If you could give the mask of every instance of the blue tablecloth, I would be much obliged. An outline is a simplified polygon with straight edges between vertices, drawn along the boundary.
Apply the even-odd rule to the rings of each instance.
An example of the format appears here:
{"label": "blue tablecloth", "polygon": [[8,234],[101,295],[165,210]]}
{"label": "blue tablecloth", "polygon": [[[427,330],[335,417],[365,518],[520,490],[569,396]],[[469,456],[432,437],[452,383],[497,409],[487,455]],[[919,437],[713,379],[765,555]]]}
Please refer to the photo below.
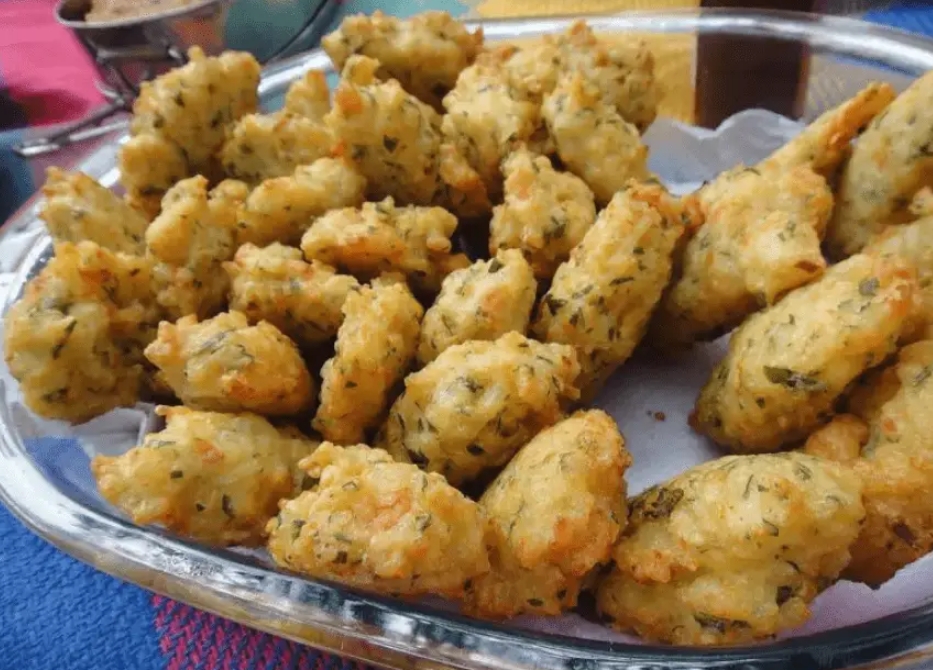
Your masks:
{"label": "blue tablecloth", "polygon": [[[0,669],[45,670],[52,668],[111,670],[205,670],[212,667],[233,670],[269,670],[339,668],[355,664],[267,635],[258,633],[116,580],[75,561],[26,531],[5,509],[0,510]],[[19,137],[19,131],[0,135],[0,221],[17,208],[36,189],[32,167],[3,148]],[[933,35],[933,9],[928,2],[899,2],[890,10],[868,13],[866,19]],[[437,7],[460,13],[464,8],[454,0],[392,2],[393,11],[402,6],[409,13]],[[373,0],[352,0],[342,5],[341,14],[372,10],[390,4]]]}

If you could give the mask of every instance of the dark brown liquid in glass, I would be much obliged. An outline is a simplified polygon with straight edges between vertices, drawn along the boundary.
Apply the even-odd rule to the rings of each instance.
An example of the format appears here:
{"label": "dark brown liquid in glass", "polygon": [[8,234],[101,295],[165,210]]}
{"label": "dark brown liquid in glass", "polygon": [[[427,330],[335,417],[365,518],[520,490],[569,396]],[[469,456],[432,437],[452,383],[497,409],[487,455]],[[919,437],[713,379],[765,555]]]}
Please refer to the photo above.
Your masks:
{"label": "dark brown liquid in glass", "polygon": [[[799,118],[803,113],[809,62],[809,56],[804,45],[786,40],[758,37],[707,35],[699,35],[696,87],[696,120],[699,125],[714,128],[727,118],[738,112],[752,108],[765,108],[792,118]],[[804,11],[813,11],[819,0],[703,0],[702,7],[761,8]]]}

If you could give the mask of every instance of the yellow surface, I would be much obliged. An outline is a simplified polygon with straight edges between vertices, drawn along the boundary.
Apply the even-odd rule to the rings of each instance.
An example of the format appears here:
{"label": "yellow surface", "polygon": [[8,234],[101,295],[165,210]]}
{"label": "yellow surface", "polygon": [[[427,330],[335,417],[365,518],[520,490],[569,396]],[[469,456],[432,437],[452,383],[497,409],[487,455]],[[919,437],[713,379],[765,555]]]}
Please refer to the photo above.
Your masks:
{"label": "yellow surface", "polygon": [[[658,114],[691,122],[694,117],[694,62],[697,41],[695,35],[668,35],[646,34],[637,36],[647,41],[655,56],[657,78],[664,92]],[[631,10],[686,8],[697,8],[700,0],[577,0],[570,1],[554,0],[479,0],[467,3],[473,6],[475,13],[484,18],[491,18],[550,15],[578,15],[615,12]],[[628,34],[624,36],[604,35],[608,39],[631,39],[636,36]]]}
{"label": "yellow surface", "polygon": [[601,13],[638,9],[694,8],[699,6],[699,0],[524,0],[481,0],[475,3],[476,11],[483,17],[493,17],[570,14]]}

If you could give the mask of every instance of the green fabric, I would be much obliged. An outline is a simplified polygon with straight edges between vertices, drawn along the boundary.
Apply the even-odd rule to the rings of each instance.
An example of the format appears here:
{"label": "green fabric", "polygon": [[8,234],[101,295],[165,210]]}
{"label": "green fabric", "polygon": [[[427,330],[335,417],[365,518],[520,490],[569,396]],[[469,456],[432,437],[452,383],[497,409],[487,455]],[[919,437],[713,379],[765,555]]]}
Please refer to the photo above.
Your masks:
{"label": "green fabric", "polygon": [[456,16],[463,13],[467,8],[465,4],[456,0],[396,0],[392,1],[380,0],[349,0],[342,3],[342,7],[337,12],[342,15],[359,13],[370,14],[378,9],[386,13],[401,17],[407,17],[424,11],[435,10],[447,11]]}
{"label": "green fabric", "polygon": [[[250,51],[261,61],[265,61],[303,27],[321,0],[235,0],[228,16],[226,30],[227,44],[233,49]],[[444,10],[458,16],[467,10],[465,5],[457,0],[397,0],[390,2],[383,0],[351,0],[340,2],[329,29],[335,29],[342,18],[349,14],[363,13],[369,14],[378,9],[390,14],[405,17],[428,10]],[[313,43],[297,46],[295,51],[313,48]]]}
{"label": "green fabric", "polygon": [[260,61],[265,61],[295,35],[305,25],[312,13],[312,8],[317,6],[321,0],[235,0],[229,11],[226,28],[226,41],[231,49],[251,51]]}

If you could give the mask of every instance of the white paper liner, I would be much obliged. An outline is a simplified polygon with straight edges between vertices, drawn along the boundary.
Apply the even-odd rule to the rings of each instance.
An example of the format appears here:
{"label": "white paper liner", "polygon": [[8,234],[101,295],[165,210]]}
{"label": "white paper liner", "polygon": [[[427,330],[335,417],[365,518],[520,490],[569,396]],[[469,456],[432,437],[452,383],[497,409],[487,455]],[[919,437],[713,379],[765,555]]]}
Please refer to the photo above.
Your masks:
{"label": "white paper liner", "polygon": [[[635,493],[709,459],[723,455],[710,442],[692,432],[686,423],[697,393],[726,349],[726,337],[714,343],[697,348],[681,360],[664,360],[636,357],[611,379],[595,404],[610,413],[620,425],[635,462],[627,475],[630,493]],[[650,168],[676,193],[688,193],[719,173],[740,163],[753,165],[796,134],[802,126],[770,112],[755,110],[737,114],[714,132],[663,119],[655,123],[644,137],[651,148]],[[5,365],[0,365],[0,387],[13,408],[16,426],[39,466],[65,490],[97,508],[106,506],[97,493],[87,464],[94,454],[114,455],[128,450],[159,423],[149,404],[114,411],[78,427],[35,417],[22,405],[16,384]],[[781,637],[792,637],[857,624],[915,607],[933,599],[933,557],[929,556],[904,569],[876,592],[861,584],[842,582],[823,593],[813,606],[813,617],[806,625]],[[572,614],[557,618],[520,617],[512,624],[540,631],[595,640],[638,642],[637,638],[621,634]],[[34,222],[8,235],[0,251],[0,272],[9,271],[42,236],[41,222]],[[268,560],[263,552],[233,550]]]}

